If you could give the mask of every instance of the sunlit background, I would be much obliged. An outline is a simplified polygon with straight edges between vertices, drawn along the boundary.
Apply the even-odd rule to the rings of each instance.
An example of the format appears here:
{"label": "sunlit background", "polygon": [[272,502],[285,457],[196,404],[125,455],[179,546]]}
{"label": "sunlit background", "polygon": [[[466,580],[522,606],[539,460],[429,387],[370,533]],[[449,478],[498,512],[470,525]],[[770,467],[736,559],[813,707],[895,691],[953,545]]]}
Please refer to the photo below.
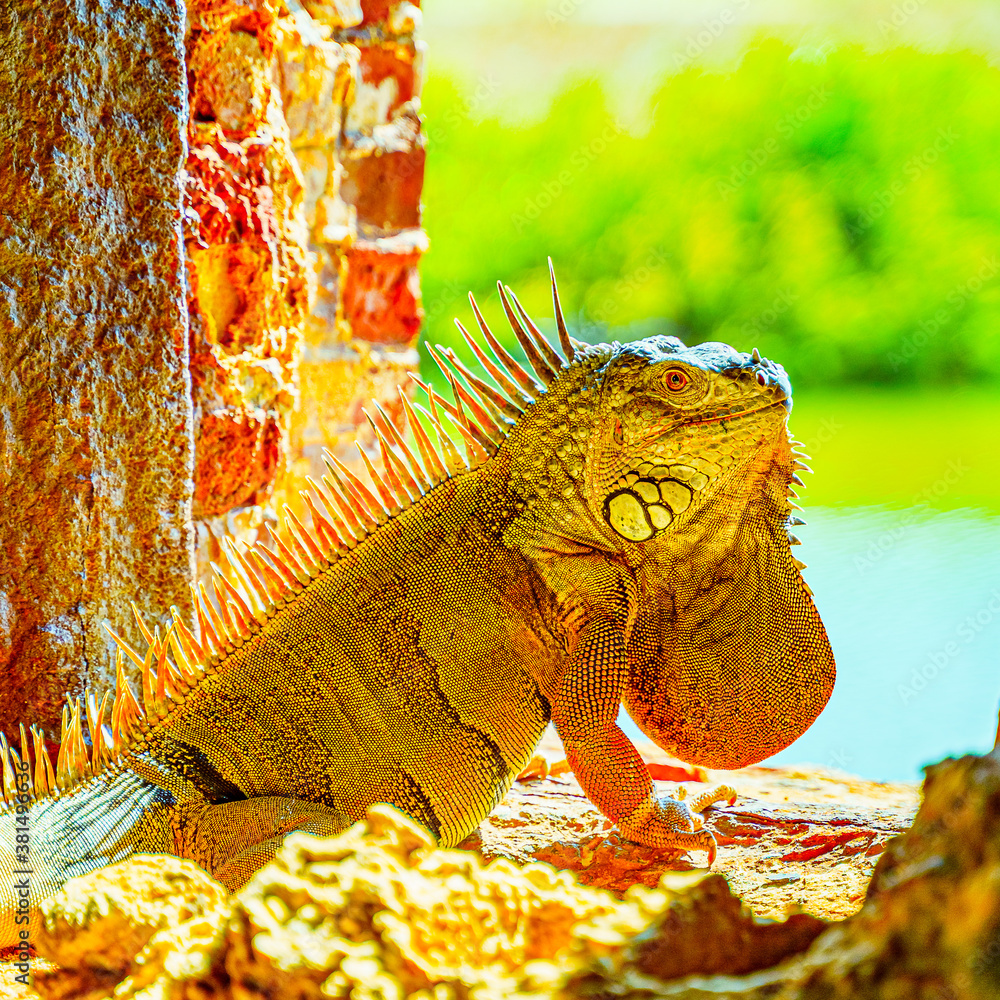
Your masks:
{"label": "sunlit background", "polygon": [[785,366],[796,389],[792,428],[813,457],[800,550],[838,659],[838,688],[817,725],[774,761],[818,763],[878,779],[914,779],[925,762],[992,746],[1000,700],[1000,25],[1000,4],[919,0],[877,3],[625,0],[426,0],[422,35],[428,44],[423,107],[428,144],[424,221],[432,244],[422,266],[427,340],[450,345],[467,358],[451,318],[470,319],[464,293],[473,290],[496,331],[504,328],[493,285],[503,278],[546,329],[552,330],[545,257],[553,256],[573,335],[593,342],[674,333],[689,343],[722,339],[745,351],[755,346]]}

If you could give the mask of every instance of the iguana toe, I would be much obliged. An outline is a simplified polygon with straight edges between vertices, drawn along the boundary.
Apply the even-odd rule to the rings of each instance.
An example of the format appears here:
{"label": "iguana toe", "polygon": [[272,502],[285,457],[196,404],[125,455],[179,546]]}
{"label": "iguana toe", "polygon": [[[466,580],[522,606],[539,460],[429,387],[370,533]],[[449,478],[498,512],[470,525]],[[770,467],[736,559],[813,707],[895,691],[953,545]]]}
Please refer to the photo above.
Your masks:
{"label": "iguana toe", "polygon": [[713,865],[717,852],[717,844],[712,832],[705,827],[705,817],[700,813],[716,802],[725,801],[732,805],[736,799],[736,793],[730,786],[721,786],[703,793],[687,801],[685,789],[678,789],[679,797],[665,797],[647,802],[619,823],[619,829],[624,837],[644,845],[682,851],[703,850],[708,851],[708,866]]}

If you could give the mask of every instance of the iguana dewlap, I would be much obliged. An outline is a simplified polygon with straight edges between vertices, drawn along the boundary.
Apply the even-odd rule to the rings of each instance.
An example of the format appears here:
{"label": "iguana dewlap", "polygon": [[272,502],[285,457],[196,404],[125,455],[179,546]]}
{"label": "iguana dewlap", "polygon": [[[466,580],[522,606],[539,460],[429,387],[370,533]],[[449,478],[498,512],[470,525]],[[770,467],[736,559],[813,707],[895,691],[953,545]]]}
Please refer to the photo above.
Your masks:
{"label": "iguana dewlap", "polygon": [[[38,732],[23,734],[18,752],[0,741],[5,804],[0,803],[0,945],[16,942],[22,916],[69,878],[136,852],[169,852],[195,860],[232,889],[244,883],[293,828],[329,834],[362,817],[372,802],[391,802],[424,824],[446,846],[461,842],[502,798],[552,718],[581,786],[626,837],[655,847],[714,850],[714,839],[686,803],[657,797],[642,759],[615,722],[622,702],[647,735],[666,751],[691,763],[731,769],[761,760],[792,742],[814,721],[832,692],[835,668],[827,637],[789,546],[790,490],[797,464],[786,429],[791,391],[781,367],[718,343],[688,348],[672,337],[590,347],[570,339],[555,299],[562,358],[515,302],[504,296],[504,309],[537,377],[527,374],[503,350],[475,311],[497,363],[466,338],[499,388],[488,386],[445,351],[455,402],[430,394],[430,419],[441,445],[434,449],[408,399],[402,397],[419,460],[380,409],[373,418],[385,471],[372,474],[376,496],[336,460],[310,503],[312,529],[289,519],[286,539],[242,553],[230,546],[230,569],[216,580],[216,603],[200,593],[198,640],[175,618],[167,637],[144,626],[145,654],[120,645],[143,669],[142,709],[120,670],[114,698],[69,705],[58,762],[53,768]],[[468,450],[466,462],[444,429],[442,409]]]}

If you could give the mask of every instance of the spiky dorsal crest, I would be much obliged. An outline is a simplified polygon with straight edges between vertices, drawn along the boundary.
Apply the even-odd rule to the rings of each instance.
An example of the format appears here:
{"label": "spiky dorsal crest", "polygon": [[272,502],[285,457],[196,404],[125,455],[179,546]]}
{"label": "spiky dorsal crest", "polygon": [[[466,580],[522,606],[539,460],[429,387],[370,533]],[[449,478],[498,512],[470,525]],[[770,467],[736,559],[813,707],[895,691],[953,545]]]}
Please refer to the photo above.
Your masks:
{"label": "spiky dorsal crest", "polygon": [[[562,355],[548,342],[511,290],[497,283],[503,310],[534,374],[529,373],[499,344],[470,294],[474,316],[494,359],[490,358],[456,319],[460,332],[497,387],[489,385],[461,363],[450,349],[427,347],[452,389],[451,402],[415,376],[411,379],[427,394],[429,409],[410,401],[400,387],[401,406],[419,458],[377,402],[366,414],[381,452],[382,471],[377,470],[363,449],[358,449],[372,481],[374,492],[330,452],[323,453],[328,473],[300,494],[313,522],[307,528],[287,505],[284,509],[284,538],[264,526],[270,546],[260,540],[242,550],[229,538],[223,543],[230,572],[212,563],[212,600],[203,584],[191,589],[200,639],[186,627],[176,607],[171,608],[172,623],[162,636],[158,625],[151,630],[134,603],[131,608],[146,648],[142,654],[105,624],[116,645],[116,689],[98,698],[89,690],[64,706],[59,752],[54,767],[39,728],[21,726],[19,750],[0,735],[0,808],[64,792],[115,762],[208,674],[213,673],[284,605],[309,586],[310,582],[391,519],[449,478],[479,466],[493,456],[524,409],[539,398],[585,345],[569,338],[550,261],[551,290]],[[140,670],[141,704],[124,674],[125,656]],[[439,441],[435,447],[416,413],[428,420]],[[445,427],[443,413],[460,437],[465,455]],[[84,714],[90,736],[88,745],[83,729]]]}

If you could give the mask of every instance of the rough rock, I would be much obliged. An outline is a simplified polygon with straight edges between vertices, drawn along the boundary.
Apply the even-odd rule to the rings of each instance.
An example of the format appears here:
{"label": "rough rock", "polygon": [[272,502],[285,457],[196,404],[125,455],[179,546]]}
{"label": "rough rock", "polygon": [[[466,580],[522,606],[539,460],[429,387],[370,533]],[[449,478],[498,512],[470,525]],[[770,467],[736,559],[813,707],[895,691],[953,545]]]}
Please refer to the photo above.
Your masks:
{"label": "rough rock", "polygon": [[[384,997],[403,998],[534,996],[563,1000],[596,998],[719,1000],[985,1000],[1000,993],[1000,754],[944,761],[928,769],[923,801],[911,828],[886,843],[859,912],[828,925],[800,911],[825,907],[823,894],[814,893],[784,921],[763,922],[734,886],[769,853],[754,843],[724,845],[716,871],[665,871],[655,890],[638,883],[618,897],[533,860],[481,862],[472,851],[434,849],[420,828],[388,807],[375,807],[369,821],[326,841],[298,834],[228,907],[219,887],[187,862],[161,858],[136,859],[76,881],[52,902],[34,966],[40,995],[85,997],[188,998]],[[912,790],[866,783],[777,769],[758,776],[755,798],[783,815],[813,816],[846,793],[843,828],[876,830],[874,841],[911,808]],[[580,841],[587,830],[566,833],[560,823],[573,824],[572,792],[544,789],[566,770],[552,763],[535,769],[556,776],[519,782],[516,795],[530,788],[538,821],[550,795],[550,828],[562,842]],[[785,865],[821,864],[845,845],[841,842],[822,855]],[[13,984],[12,965],[0,962],[0,984]],[[38,996],[13,985],[7,996]],[[494,813],[495,837],[505,828]],[[712,825],[730,813],[716,809]],[[748,788],[746,771],[734,783]]]}
{"label": "rough rock", "polygon": [[[654,851],[618,838],[575,785],[554,732],[547,733],[536,759],[464,849],[436,850],[421,829],[390,807],[375,807],[368,822],[326,841],[299,834],[289,839],[275,863],[261,871],[226,911],[218,887],[194,866],[176,859],[142,858],[74,881],[49,906],[35,964],[38,989],[44,997],[106,996],[116,974],[116,996],[225,998],[462,996],[488,999],[532,993],[541,997],[727,995],[760,999],[810,976],[836,976],[843,955],[862,954],[870,938],[891,966],[897,936],[915,925],[914,909],[930,903],[925,895],[885,912],[869,909],[824,931],[830,921],[861,908],[873,857],[889,845],[872,893],[918,881],[892,874],[916,861],[915,873],[928,872],[924,851],[942,852],[945,843],[924,844],[920,818],[912,835],[887,840],[908,825],[919,798],[915,785],[887,786],[818,771],[758,768],[715,774],[672,761],[643,743],[652,774],[677,780],[693,797],[723,775],[741,791],[736,806],[711,809],[708,819],[722,842],[713,872],[700,867],[704,858]],[[963,818],[943,829],[973,846],[981,816],[978,801],[956,810],[952,804],[960,777],[928,783],[930,798],[921,815],[937,831],[934,809]],[[924,923],[940,930],[950,875],[943,879]],[[942,870],[972,874],[975,848]],[[848,934],[848,946],[819,946]],[[994,905],[986,892],[979,904],[983,913]]]}
{"label": "rough rock", "polygon": [[775,997],[785,1000],[918,997],[953,1000],[993,1000],[1000,995],[1000,752],[945,761],[928,768],[924,787],[924,802],[910,831],[891,842],[877,864],[862,910],[852,919],[832,927],[783,974],[788,984]]}
{"label": "rough rock", "polygon": [[755,969],[805,949],[825,925],[818,919],[799,914],[784,922],[759,922],[731,893],[722,876],[699,872],[665,875],[655,890],[635,886],[622,902],[542,863],[481,862],[472,852],[437,849],[423,830],[390,806],[374,806],[365,822],[332,839],[291,835],[273,864],[264,868],[233,901],[194,865],[176,859],[137,857],[72,881],[45,905],[45,928],[36,941],[38,953],[54,966],[35,974],[35,991],[47,1000],[81,996],[152,997],[316,998],[469,996],[490,1000],[526,994],[553,996],[574,980],[584,983],[602,975],[662,977]]}
{"label": "rough rock", "polygon": [[891,841],[876,866],[863,907],[857,914],[830,926],[801,954],[771,968],[745,976],[724,975],[665,981],[638,975],[636,968],[602,969],[573,983],[568,995],[583,997],[610,996],[647,1000],[670,997],[685,1000],[929,1000],[993,1000],[1000,995],[1000,803],[1000,752],[945,761],[928,768],[923,802],[910,831]]}
{"label": "rough rock", "polygon": [[[735,806],[715,805],[707,815],[720,847],[714,869],[724,874],[734,892],[760,916],[779,918],[792,906],[825,918],[844,918],[860,908],[877,857],[890,839],[909,827],[919,801],[917,785],[868,782],[822,768],[805,769],[753,767],[735,771],[708,771],[678,764],[649,742],[636,741],[654,776],[665,774],[688,781],[656,783],[662,794],[674,794],[679,786],[692,798],[713,785],[733,784],[739,796]],[[550,727],[540,745],[539,756],[550,765],[548,776],[519,781],[465,845],[489,857],[504,856],[518,861],[541,860],[576,873],[578,880],[622,895],[633,883],[655,886],[666,871],[688,871],[705,864],[705,855],[675,855],[622,840],[611,824],[588,800],[571,773],[558,764],[564,757],[558,738]]]}
{"label": "rough rock", "polygon": [[165,611],[172,603],[186,609],[194,546],[190,520],[193,449],[187,318],[184,303],[180,175],[185,130],[183,9],[176,4],[147,0],[127,4],[54,4],[31,0],[0,4],[0,91],[4,96],[0,170],[0,409],[5,414],[0,444],[0,511],[0,542],[0,675],[4,678],[0,728],[13,737],[20,721],[38,722],[53,736],[58,734],[63,698],[87,681],[101,688],[113,681],[113,655],[102,622],[128,620],[130,600]]}
{"label": "rough rock", "polygon": [[425,150],[418,117],[413,111],[403,111],[390,124],[377,126],[367,135],[353,136],[344,157],[345,177],[341,190],[345,201],[356,208],[359,220],[371,226],[372,235],[418,227],[420,223],[420,196],[424,175]]}
{"label": "rough rock", "polygon": [[43,906],[44,922],[34,943],[39,953],[47,958],[52,967],[34,972],[35,991],[50,1000],[82,996],[138,996],[158,980],[195,981],[209,975],[213,956],[221,947],[232,905],[228,892],[193,863],[175,858],[141,854],[127,861],[72,880]]}

